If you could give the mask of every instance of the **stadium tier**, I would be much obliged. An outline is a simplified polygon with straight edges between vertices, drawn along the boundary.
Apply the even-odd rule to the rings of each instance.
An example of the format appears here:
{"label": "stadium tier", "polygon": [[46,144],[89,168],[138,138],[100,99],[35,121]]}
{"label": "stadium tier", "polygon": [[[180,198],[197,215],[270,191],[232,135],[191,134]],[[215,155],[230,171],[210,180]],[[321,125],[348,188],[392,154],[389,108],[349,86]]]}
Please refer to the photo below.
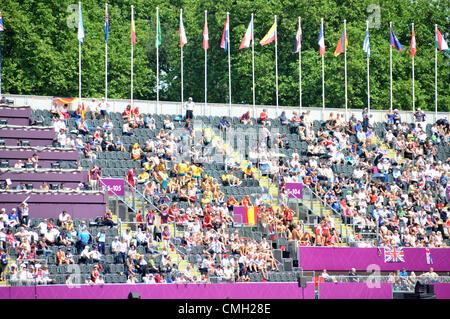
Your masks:
{"label": "stadium tier", "polygon": [[[88,110],[83,117],[74,112],[65,118],[49,111],[31,109],[30,124],[40,120],[41,127],[0,127],[0,138],[7,142],[0,150],[2,191],[2,243],[9,266],[3,271],[5,286],[51,285],[69,297],[78,298],[60,285],[85,284],[115,285],[116,297],[130,290],[125,284],[160,283],[161,298],[172,293],[169,283],[209,283],[213,293],[217,284],[235,285],[235,294],[253,294],[252,287],[240,284],[246,281],[258,283],[265,292],[260,297],[275,297],[276,292],[261,282],[276,282],[288,292],[297,287],[298,275],[307,278],[306,298],[314,298],[314,291],[323,284],[319,294],[324,299],[337,294],[343,298],[363,295],[369,298],[392,298],[392,291],[413,291],[418,279],[440,286],[450,281],[449,235],[450,223],[448,218],[449,124],[445,119],[429,125],[420,121],[407,124],[388,112],[385,122],[374,122],[364,115],[362,122],[353,116],[347,121],[331,112],[327,120],[312,119],[309,112],[283,114],[277,118],[268,118],[264,111],[256,118],[239,117],[195,116],[190,120],[179,116],[160,114],[144,114],[130,108],[121,113],[109,112],[105,118]],[[380,290],[368,290],[358,284],[371,280],[371,264],[381,264],[378,276],[382,284]],[[40,163],[28,168],[14,167],[18,160],[28,161],[36,153]],[[155,296],[155,288],[141,287],[139,291],[148,298]],[[177,296],[201,296],[194,288],[187,288]],[[208,295],[212,298],[222,298],[227,289]],[[41,297],[46,298],[56,290],[41,289]],[[9,107],[1,106],[1,119]],[[17,146],[25,138],[30,144]],[[98,293],[96,297],[115,298]],[[401,274],[409,271],[407,280]]]}

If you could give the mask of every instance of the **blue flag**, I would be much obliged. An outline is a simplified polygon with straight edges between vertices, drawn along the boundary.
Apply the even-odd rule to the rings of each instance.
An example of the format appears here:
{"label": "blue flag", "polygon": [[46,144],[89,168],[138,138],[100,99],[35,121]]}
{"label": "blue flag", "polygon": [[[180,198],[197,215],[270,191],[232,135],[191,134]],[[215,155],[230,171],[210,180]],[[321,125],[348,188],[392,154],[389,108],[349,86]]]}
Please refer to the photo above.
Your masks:
{"label": "blue flag", "polygon": [[404,48],[399,41],[396,36],[392,28],[390,30],[390,45],[396,48],[398,50],[396,51],[401,51],[405,50]]}
{"label": "blue flag", "polygon": [[366,35],[364,41],[363,47],[363,51],[366,52],[368,57],[370,57],[370,49],[369,36],[369,32],[370,31],[366,30]]}
{"label": "blue flag", "polygon": [[79,9],[79,14],[78,31],[78,40],[83,43],[83,40],[85,36],[82,14],[81,4],[80,2]]}
{"label": "blue flag", "polygon": [[109,27],[109,17],[108,12],[106,9],[105,24],[104,28],[105,38],[105,42],[108,43]]}

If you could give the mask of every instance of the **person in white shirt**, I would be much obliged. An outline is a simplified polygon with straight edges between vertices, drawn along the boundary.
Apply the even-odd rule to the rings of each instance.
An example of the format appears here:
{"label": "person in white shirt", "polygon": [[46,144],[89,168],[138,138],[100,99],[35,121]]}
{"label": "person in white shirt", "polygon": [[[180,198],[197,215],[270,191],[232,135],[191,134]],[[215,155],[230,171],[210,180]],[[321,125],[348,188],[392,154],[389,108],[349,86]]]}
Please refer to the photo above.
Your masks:
{"label": "person in white shirt", "polygon": [[94,250],[90,251],[90,259],[94,262],[99,262],[101,259],[102,255],[99,250],[98,247],[99,246],[95,246]]}
{"label": "person in white shirt", "polygon": [[189,97],[187,102],[185,103],[184,108],[186,112],[186,119],[188,119],[188,118],[192,120],[193,118],[193,113],[195,105],[193,101],[192,97]]}
{"label": "person in white shirt", "polygon": [[106,119],[107,115],[107,111],[110,106],[110,104],[106,102],[105,98],[102,98],[102,100],[98,105],[100,110],[100,114],[103,119]]}
{"label": "person in white shirt", "polygon": [[89,264],[91,261],[92,260],[91,257],[90,247],[87,245],[86,245],[80,255],[80,260],[87,264]]}

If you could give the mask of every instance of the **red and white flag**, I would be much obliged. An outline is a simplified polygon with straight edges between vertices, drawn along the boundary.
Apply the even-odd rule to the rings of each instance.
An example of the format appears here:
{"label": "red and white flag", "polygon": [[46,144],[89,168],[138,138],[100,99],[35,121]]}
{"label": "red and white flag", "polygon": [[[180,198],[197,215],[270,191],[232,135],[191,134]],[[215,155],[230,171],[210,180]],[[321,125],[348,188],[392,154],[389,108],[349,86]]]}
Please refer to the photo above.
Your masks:
{"label": "red and white flag", "polygon": [[180,24],[179,28],[180,40],[180,46],[183,47],[188,42],[187,39],[183,23],[182,16],[182,12],[180,12]]}
{"label": "red and white flag", "polygon": [[415,31],[413,27],[412,31],[411,46],[411,54],[410,52],[411,58],[414,58],[416,51],[416,46]]}
{"label": "red and white flag", "polygon": [[203,48],[204,50],[208,50],[209,48],[209,42],[208,27],[207,20],[205,17],[205,21],[203,33]]}

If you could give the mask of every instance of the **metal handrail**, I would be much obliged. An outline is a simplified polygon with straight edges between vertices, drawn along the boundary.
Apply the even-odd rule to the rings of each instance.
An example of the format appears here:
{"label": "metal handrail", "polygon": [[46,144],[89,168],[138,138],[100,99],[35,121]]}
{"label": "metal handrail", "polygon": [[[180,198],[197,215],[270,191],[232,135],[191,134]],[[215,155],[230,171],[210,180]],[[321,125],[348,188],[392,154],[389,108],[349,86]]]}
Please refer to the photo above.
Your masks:
{"label": "metal handrail", "polygon": [[[115,192],[111,189],[110,191],[112,192],[114,197],[118,200],[122,202],[135,213],[137,213],[135,209],[133,207],[129,206],[127,202],[123,199]],[[104,186],[108,186],[104,183],[103,183],[101,179],[98,179],[99,183],[100,183]],[[105,191],[105,193],[108,197],[109,196],[111,195],[108,195],[108,191]],[[118,216],[118,220],[121,225],[121,220]]]}
{"label": "metal handrail", "polygon": [[162,211],[155,205],[154,205],[152,201],[151,201],[136,188],[138,187],[134,187],[126,180],[125,179],[126,184],[130,189],[131,190],[136,193],[142,198],[157,211],[160,212]]}

